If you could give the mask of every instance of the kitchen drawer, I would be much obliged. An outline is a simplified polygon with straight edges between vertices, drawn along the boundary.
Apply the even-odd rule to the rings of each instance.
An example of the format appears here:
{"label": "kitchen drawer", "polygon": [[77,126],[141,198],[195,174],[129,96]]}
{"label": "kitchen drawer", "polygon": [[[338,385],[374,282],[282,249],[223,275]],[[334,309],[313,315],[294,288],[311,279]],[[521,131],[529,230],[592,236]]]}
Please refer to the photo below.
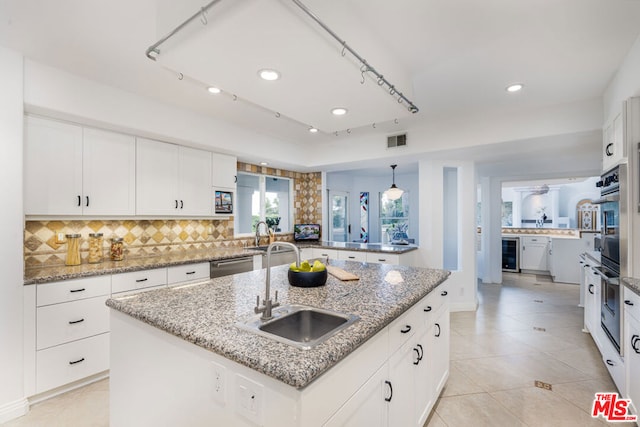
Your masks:
{"label": "kitchen drawer", "polygon": [[210,265],[208,261],[203,263],[190,264],[168,267],[167,272],[167,280],[168,284],[172,284],[189,281],[204,279],[208,279],[210,276]]}
{"label": "kitchen drawer", "polygon": [[313,258],[321,258],[338,259],[338,251],[334,249],[318,248],[313,248]]}
{"label": "kitchen drawer", "polygon": [[430,319],[435,318],[437,313],[442,309],[442,307],[449,304],[449,291],[447,282],[444,282],[428,294],[428,296],[418,303],[418,307],[422,312],[422,316],[426,325],[430,324]]}
{"label": "kitchen drawer", "polygon": [[524,245],[534,244],[538,244],[545,245],[549,243],[549,238],[545,236],[521,236],[520,239],[521,246]]}
{"label": "kitchen drawer", "polygon": [[84,299],[98,296],[109,295],[111,291],[111,276],[108,275],[87,278],[41,284],[36,285],[36,305],[40,306]]}
{"label": "kitchen drawer", "polygon": [[373,263],[391,264],[395,265],[399,265],[399,255],[395,254],[380,253],[370,252],[366,252],[366,262]]}
{"label": "kitchen drawer", "polygon": [[146,270],[112,275],[112,293],[115,293],[141,289],[149,287],[167,284],[167,268],[159,268],[161,269]]}
{"label": "kitchen drawer", "polygon": [[625,286],[623,292],[624,304],[625,312],[633,317],[640,322],[640,296]]}
{"label": "kitchen drawer", "polygon": [[352,251],[344,251],[340,250],[339,252],[338,250],[338,259],[343,260],[353,261],[360,262],[366,262],[366,256],[367,256],[366,252]]}
{"label": "kitchen drawer", "polygon": [[102,296],[89,299],[39,307],[37,311],[37,346],[38,350],[96,335],[109,331],[109,308],[104,304],[108,296]]}
{"label": "kitchen drawer", "polygon": [[105,333],[96,336],[38,351],[36,355],[37,374],[36,383],[36,393],[41,393],[63,385],[109,369],[109,333]]}
{"label": "kitchen drawer", "polygon": [[389,325],[389,355],[391,355],[397,351],[423,324],[421,317],[422,312],[422,308],[419,304],[410,308],[410,309]]}

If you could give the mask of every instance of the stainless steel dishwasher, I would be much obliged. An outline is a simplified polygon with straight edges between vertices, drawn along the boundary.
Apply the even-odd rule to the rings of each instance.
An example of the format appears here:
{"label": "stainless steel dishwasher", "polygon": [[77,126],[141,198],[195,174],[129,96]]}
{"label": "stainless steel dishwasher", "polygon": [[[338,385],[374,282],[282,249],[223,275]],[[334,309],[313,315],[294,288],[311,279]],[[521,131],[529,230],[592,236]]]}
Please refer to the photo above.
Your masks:
{"label": "stainless steel dishwasher", "polygon": [[251,271],[253,270],[253,256],[245,256],[237,258],[220,260],[210,262],[210,278],[215,278],[230,275]]}

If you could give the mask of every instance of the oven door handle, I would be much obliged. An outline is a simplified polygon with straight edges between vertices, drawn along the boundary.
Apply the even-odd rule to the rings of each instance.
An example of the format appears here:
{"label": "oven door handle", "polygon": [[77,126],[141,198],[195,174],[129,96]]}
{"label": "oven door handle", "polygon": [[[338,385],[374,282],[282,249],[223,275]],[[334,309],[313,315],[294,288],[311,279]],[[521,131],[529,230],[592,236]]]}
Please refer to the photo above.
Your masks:
{"label": "oven door handle", "polygon": [[593,270],[605,281],[610,285],[619,286],[619,278],[617,277],[609,277],[602,271],[601,267],[593,267]]}

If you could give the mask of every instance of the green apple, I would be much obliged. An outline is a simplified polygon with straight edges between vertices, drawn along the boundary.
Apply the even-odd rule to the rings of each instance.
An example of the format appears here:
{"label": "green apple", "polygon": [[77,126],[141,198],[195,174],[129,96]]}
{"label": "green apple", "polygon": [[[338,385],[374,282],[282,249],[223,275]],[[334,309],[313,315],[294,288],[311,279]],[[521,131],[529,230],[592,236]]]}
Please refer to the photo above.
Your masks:
{"label": "green apple", "polygon": [[325,270],[326,268],[324,264],[318,260],[315,260],[312,266],[311,271],[316,272],[320,272]]}

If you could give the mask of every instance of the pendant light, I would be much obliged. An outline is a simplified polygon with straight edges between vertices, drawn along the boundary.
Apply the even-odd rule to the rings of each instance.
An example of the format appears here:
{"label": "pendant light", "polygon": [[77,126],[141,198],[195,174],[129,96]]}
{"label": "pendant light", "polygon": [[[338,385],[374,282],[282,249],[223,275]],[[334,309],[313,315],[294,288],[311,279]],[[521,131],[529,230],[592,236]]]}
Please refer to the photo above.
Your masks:
{"label": "pendant light", "polygon": [[391,187],[387,190],[384,193],[389,200],[396,200],[400,198],[404,192],[402,189],[398,188],[395,184],[395,168],[398,166],[395,164],[391,165],[393,177],[393,179]]}

